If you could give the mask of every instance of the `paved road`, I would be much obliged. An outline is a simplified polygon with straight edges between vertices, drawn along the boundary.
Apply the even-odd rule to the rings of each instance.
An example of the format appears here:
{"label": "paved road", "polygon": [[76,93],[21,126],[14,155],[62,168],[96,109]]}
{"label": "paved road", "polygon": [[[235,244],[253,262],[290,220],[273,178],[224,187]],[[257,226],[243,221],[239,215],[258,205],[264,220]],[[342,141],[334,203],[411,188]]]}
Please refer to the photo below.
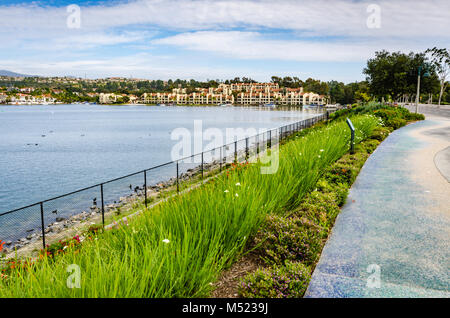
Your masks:
{"label": "paved road", "polygon": [[347,202],[339,216],[313,275],[305,297],[450,297],[450,185],[446,175],[450,162],[447,151],[450,147],[450,107],[442,109],[422,106],[419,110],[426,115],[427,120],[409,125],[392,133],[369,158],[351,189]]}
{"label": "paved road", "polygon": [[[450,119],[450,106],[440,106],[434,105],[420,104],[418,109],[419,113],[425,114],[426,118],[431,120],[440,121],[447,119]],[[434,161],[436,166],[442,175],[450,182],[450,146],[441,150],[435,154]],[[432,129],[424,133],[427,135],[434,136],[443,138],[450,142],[450,125],[445,127],[436,129]],[[415,106],[408,105],[407,107],[410,111],[415,112]]]}

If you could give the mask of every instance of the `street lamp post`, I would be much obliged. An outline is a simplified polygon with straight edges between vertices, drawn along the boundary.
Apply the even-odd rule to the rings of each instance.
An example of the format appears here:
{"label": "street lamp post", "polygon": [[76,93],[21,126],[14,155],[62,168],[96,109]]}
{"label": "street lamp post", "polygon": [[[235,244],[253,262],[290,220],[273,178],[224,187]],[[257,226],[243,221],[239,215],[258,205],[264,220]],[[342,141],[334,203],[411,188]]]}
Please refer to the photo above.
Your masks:
{"label": "street lamp post", "polygon": [[[420,83],[422,68],[424,67],[420,66],[419,65],[418,72],[418,80],[417,87],[416,102],[415,113],[418,113],[418,107],[420,96]],[[427,72],[426,69],[423,75],[424,76],[429,76],[428,70]]]}
{"label": "street lamp post", "polygon": [[420,75],[422,67],[423,66],[419,66],[418,73],[418,80],[417,87],[416,102],[415,113],[418,113],[418,107],[420,92]]}

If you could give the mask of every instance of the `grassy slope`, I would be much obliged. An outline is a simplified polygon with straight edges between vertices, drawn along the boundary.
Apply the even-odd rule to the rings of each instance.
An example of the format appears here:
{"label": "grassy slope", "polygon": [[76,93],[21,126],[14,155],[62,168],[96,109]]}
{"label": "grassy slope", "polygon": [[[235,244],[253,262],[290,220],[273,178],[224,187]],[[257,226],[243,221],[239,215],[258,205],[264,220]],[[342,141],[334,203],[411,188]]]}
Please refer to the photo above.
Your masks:
{"label": "grassy slope", "polygon": [[242,278],[236,287],[241,297],[268,297],[273,298],[302,297],[309,283],[313,270],[319,259],[323,247],[333,226],[335,219],[346,200],[348,191],[368,157],[393,129],[397,129],[412,121],[425,119],[422,114],[414,114],[403,108],[391,107],[376,103],[370,103],[364,106],[339,111],[331,115],[334,120],[343,121],[348,116],[353,118],[354,114],[372,113],[379,117],[385,127],[377,127],[368,138],[356,146],[354,154],[347,153],[330,166],[325,169],[317,183],[314,190],[301,197],[300,204],[291,209],[287,209],[281,214],[267,216],[265,223],[251,241],[255,256],[262,260],[264,265]]}
{"label": "grassy slope", "polygon": [[[27,271],[20,269],[0,282],[0,297],[179,297],[206,296],[211,290],[211,282],[215,281],[220,271],[230,264],[244,247],[249,237],[255,233],[269,213],[280,213],[299,204],[301,199],[316,183],[323,169],[339,158],[349,149],[349,135],[347,125],[342,122],[327,126],[291,141],[281,147],[279,169],[275,174],[260,174],[260,164],[238,166],[226,174],[185,195],[173,198],[131,221],[128,226],[105,232],[92,240],[84,240],[82,249],[69,251],[53,259],[45,257],[29,267]],[[357,142],[371,133],[378,122],[373,116],[353,117],[354,124],[357,129]],[[78,264],[81,270],[81,288],[70,289],[65,285],[69,274],[66,267],[71,264]]]}

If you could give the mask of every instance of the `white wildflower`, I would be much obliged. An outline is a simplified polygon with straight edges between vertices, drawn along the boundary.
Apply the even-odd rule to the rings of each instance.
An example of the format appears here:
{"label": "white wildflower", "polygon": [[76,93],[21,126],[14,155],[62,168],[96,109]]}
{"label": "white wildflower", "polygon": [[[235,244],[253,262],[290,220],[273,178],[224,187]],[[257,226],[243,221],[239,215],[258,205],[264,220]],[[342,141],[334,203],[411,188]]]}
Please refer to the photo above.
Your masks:
{"label": "white wildflower", "polygon": [[228,193],[230,191],[226,190],[225,189],[224,193]]}
{"label": "white wildflower", "polygon": [[167,244],[170,242],[168,239],[165,239],[161,241]]}
{"label": "white wildflower", "polygon": [[238,186],[241,186],[241,184],[239,182],[234,185]]}
{"label": "white wildflower", "polygon": [[239,196],[237,192],[235,195],[237,198]]}

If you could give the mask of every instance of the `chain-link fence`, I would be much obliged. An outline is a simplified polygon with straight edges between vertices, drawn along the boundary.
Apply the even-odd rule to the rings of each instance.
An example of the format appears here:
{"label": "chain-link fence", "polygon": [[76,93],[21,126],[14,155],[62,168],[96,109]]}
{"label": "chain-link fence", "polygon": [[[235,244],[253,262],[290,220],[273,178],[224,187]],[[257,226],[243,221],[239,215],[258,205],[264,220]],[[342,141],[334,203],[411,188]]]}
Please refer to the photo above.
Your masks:
{"label": "chain-link fence", "polygon": [[0,239],[5,243],[4,249],[11,252],[15,249],[25,249],[38,251],[43,247],[63,239],[74,236],[82,228],[90,227],[94,230],[99,229],[130,212],[140,208],[146,208],[163,198],[182,192],[227,168],[232,163],[245,162],[258,157],[264,150],[272,148],[285,138],[294,133],[309,127],[320,121],[328,119],[329,111],[315,117],[307,119],[241,139],[216,148],[208,149],[200,153],[95,185],[11,211],[0,213]]}

